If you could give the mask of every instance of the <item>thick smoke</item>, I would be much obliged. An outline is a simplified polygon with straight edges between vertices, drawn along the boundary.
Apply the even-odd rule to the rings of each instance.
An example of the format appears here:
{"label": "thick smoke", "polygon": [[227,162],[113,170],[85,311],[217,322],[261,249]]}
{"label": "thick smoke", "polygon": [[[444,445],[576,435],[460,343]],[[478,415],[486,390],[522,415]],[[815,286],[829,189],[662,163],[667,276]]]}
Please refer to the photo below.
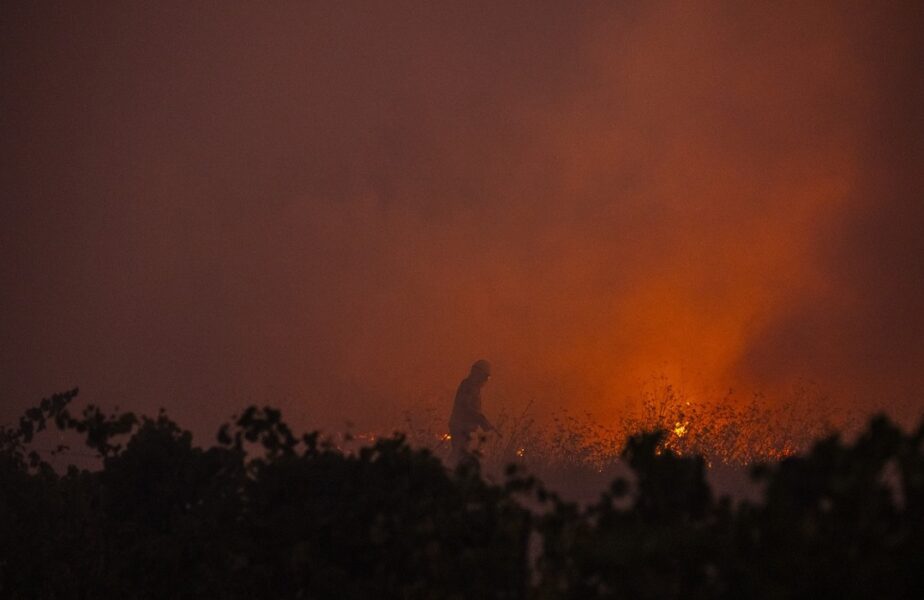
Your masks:
{"label": "thick smoke", "polygon": [[163,405],[183,420],[211,424],[249,402],[278,404],[303,423],[392,423],[404,408],[444,403],[472,360],[485,356],[497,364],[492,399],[520,407],[533,398],[543,410],[562,404],[608,417],[626,408],[650,376],[661,374],[701,396],[731,387],[778,396],[797,381],[815,381],[837,407],[920,412],[924,365],[924,204],[922,200],[922,7],[897,3],[558,3],[337,3],[275,5],[153,6],[9,5],[2,8],[2,288],[0,329],[4,420],[44,393],[80,384],[87,399],[150,412]]}

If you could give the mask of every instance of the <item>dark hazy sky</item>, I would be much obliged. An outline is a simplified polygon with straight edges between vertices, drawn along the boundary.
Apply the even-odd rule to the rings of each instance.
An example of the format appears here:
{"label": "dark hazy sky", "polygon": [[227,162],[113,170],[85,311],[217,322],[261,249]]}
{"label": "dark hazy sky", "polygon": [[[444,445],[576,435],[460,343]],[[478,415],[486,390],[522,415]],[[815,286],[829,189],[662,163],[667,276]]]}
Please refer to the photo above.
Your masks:
{"label": "dark hazy sky", "polygon": [[924,10],[922,2],[304,2],[263,3],[5,2],[0,9],[0,249],[0,417],[6,420],[42,395],[80,384],[85,400],[146,411],[162,406],[193,427],[211,426],[250,401],[279,405],[301,423],[386,422],[405,408],[444,403],[472,360],[485,356],[497,365],[488,398],[521,407],[528,399],[611,415],[629,405],[642,383],[658,373],[700,395],[733,387],[781,398],[795,381],[813,381],[838,404],[910,414],[924,410]]}

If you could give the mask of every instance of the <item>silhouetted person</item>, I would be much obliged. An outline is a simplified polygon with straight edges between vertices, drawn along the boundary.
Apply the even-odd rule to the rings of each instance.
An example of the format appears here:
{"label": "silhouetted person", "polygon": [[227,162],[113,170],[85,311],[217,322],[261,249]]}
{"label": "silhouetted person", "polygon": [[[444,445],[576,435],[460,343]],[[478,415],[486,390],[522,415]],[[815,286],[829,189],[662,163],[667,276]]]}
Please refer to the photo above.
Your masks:
{"label": "silhouetted person", "polygon": [[460,384],[456,393],[452,412],[449,423],[452,448],[452,463],[457,464],[464,462],[474,462],[478,460],[472,452],[473,433],[479,428],[485,431],[498,431],[482,413],[481,400],[481,389],[491,376],[491,365],[485,360],[479,360],[473,364],[469,375]]}

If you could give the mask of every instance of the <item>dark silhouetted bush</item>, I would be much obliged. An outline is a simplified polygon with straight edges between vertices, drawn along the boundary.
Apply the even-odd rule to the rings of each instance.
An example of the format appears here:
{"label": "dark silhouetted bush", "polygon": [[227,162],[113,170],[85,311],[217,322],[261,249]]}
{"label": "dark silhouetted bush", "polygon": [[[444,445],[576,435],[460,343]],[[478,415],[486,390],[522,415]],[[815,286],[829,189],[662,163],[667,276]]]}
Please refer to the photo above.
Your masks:
{"label": "dark silhouetted bush", "polygon": [[[399,434],[349,454],[321,441],[317,433],[295,436],[275,409],[252,407],[219,431],[217,444],[207,449],[192,445],[192,436],[162,414],[155,418],[103,413],[91,405],[76,418],[68,412],[77,390],[50,397],[26,413],[15,428],[0,429],[0,597],[15,598],[716,598],[917,597],[924,583],[924,425],[908,435],[880,416],[851,444],[833,436],[819,441],[810,452],[754,468],[754,477],[765,486],[764,500],[747,504],[712,496],[702,457],[674,454],[658,432],[631,436],[621,456],[634,476],[614,481],[597,501],[585,506],[566,502],[514,467],[503,484],[488,483],[475,468],[449,471],[429,451],[412,448]],[[58,472],[29,448],[34,436],[51,425],[80,434],[102,462],[100,469]]]}

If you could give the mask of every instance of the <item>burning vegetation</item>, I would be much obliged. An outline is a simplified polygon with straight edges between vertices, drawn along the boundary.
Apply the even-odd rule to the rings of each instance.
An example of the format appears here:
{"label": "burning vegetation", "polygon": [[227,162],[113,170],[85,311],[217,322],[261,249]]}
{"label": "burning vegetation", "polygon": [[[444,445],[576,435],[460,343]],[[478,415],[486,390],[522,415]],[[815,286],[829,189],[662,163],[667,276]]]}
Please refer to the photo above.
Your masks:
{"label": "burning vegetation", "polygon": [[[510,463],[525,465],[532,473],[547,474],[568,470],[606,472],[621,461],[621,454],[631,436],[646,432],[663,432],[656,452],[670,451],[679,456],[701,456],[708,467],[744,468],[758,463],[773,462],[807,450],[813,441],[837,431],[853,432],[861,419],[849,413],[837,413],[834,418],[824,411],[826,400],[811,385],[796,386],[785,402],[773,402],[757,394],[744,403],[730,392],[717,400],[693,400],[669,383],[659,380],[643,397],[638,411],[626,414],[609,425],[587,413],[577,415],[564,411],[557,412],[549,419],[543,420],[534,415],[531,404],[519,414],[502,413],[495,419],[502,436],[482,436],[479,447],[482,463],[488,472],[499,473]],[[427,448],[444,459],[448,457],[450,437],[445,431],[445,410],[430,407],[406,416],[403,429],[413,445]]]}

